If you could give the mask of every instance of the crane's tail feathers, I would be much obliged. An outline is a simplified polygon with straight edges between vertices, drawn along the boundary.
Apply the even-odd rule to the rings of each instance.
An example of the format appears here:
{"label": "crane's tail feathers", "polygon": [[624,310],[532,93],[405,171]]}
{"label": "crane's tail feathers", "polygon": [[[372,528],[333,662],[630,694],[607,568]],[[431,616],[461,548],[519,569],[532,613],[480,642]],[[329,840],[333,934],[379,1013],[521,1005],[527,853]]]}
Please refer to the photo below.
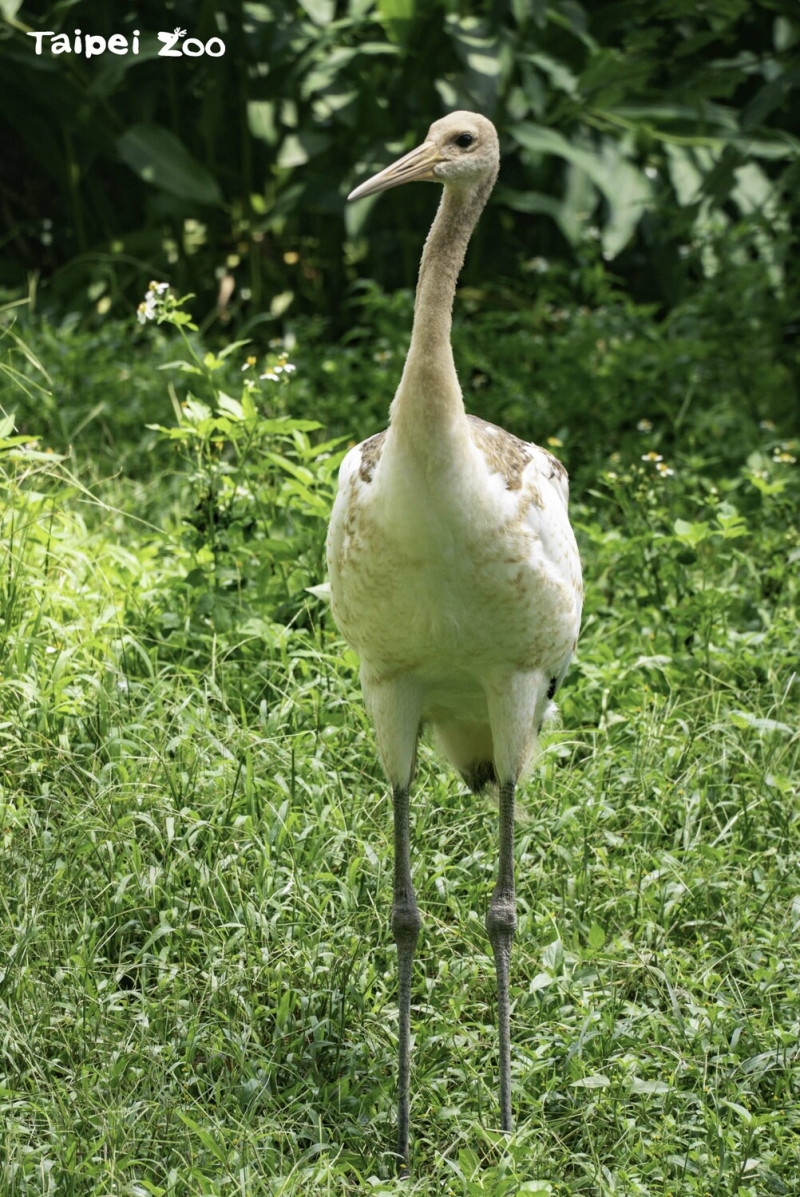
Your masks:
{"label": "crane's tail feathers", "polygon": [[488,787],[497,785],[498,780],[493,761],[489,760],[476,762],[469,766],[459,770],[464,781],[472,793],[480,794]]}

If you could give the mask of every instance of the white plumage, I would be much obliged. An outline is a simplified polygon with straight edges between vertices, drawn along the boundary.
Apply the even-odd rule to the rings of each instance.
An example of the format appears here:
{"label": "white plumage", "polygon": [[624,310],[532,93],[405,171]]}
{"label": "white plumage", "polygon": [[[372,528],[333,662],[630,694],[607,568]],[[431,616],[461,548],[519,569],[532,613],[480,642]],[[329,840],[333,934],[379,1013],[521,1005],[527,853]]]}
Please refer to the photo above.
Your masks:
{"label": "white plumage", "polygon": [[551,454],[465,412],[450,346],[451,305],[467,242],[496,178],[500,153],[495,128],[482,116],[458,111],[433,124],[423,144],[356,190],[350,199],[421,177],[443,182],[444,195],[422,256],[411,345],[386,430],[352,449],[343,462],[328,535],[328,560],[334,616],[342,634],[360,656],[363,696],[375,726],[380,757],[393,789],[396,852],[393,922],[400,958],[400,1105],[397,1152],[404,1170],[408,1165],[408,1033],[411,965],[419,922],[408,863],[408,795],[420,725],[431,723],[442,746],[474,790],[493,780],[500,785],[500,868],[487,923],[498,969],[502,1126],[511,1129],[508,1027],[508,961],[514,929],[513,844],[514,786],[530,758],[548,705],[566,670],[576,642],[582,605],[581,565],[567,513],[567,473]]}
{"label": "white plumage", "polygon": [[[371,688],[398,676],[418,683],[421,720],[433,724],[459,770],[468,777],[495,759],[488,709],[491,686],[504,690],[509,676],[528,675],[527,728],[517,730],[505,750],[509,765],[496,773],[519,775],[530,754],[552,680],[561,681],[574,648],[580,614],[580,568],[567,513],[567,482],[563,470],[548,453],[487,424],[466,418],[458,452],[430,467],[429,454],[418,456],[392,428],[377,441],[353,448],[343,463],[330,527],[329,558],[334,615],[340,630],[361,658],[365,698],[371,708]],[[408,741],[391,713],[387,726],[376,726],[381,756],[391,781],[408,781]],[[502,459],[504,449],[510,449],[514,460]]]}

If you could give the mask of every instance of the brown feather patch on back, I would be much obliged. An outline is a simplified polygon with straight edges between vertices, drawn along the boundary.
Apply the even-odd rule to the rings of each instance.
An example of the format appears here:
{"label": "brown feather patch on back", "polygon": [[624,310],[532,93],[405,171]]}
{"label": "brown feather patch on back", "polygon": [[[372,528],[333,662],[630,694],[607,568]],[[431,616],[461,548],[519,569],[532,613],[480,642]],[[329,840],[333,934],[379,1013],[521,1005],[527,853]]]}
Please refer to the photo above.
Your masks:
{"label": "brown feather patch on back", "polygon": [[361,446],[359,469],[359,475],[363,482],[370,483],[380,458],[387,431],[383,430],[364,441]]}
{"label": "brown feather patch on back", "polygon": [[473,439],[483,454],[491,470],[502,475],[508,490],[518,490],[522,486],[522,474],[532,458],[529,446],[522,440],[500,428],[474,415],[467,415]]}

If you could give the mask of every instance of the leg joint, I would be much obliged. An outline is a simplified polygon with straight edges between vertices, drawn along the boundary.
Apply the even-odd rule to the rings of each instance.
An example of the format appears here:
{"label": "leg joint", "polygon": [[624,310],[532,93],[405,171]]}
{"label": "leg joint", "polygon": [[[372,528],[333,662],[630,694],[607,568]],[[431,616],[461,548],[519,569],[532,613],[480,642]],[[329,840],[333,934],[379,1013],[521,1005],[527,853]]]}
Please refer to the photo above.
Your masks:
{"label": "leg joint", "polygon": [[512,938],[516,929],[516,905],[514,896],[505,894],[495,894],[492,898],[486,918],[486,928],[491,941],[502,938]]}
{"label": "leg joint", "polygon": [[393,905],[391,923],[394,938],[397,943],[408,943],[415,944],[421,925],[421,920],[415,900],[395,901]]}

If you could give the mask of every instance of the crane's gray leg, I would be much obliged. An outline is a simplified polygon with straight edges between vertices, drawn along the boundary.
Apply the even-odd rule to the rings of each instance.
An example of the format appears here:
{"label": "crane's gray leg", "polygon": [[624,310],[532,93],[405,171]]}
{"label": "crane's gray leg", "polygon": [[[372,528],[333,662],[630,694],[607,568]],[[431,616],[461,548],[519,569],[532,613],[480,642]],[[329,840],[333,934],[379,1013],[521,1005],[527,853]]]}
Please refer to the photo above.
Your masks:
{"label": "crane's gray leg", "polygon": [[399,984],[399,1061],[398,1094],[398,1128],[397,1151],[400,1175],[407,1176],[409,1170],[410,1012],[412,963],[421,920],[417,906],[410,871],[409,818],[409,787],[393,786],[394,826],[394,885],[392,915],[392,929],[398,952]]}
{"label": "crane's gray leg", "polygon": [[361,679],[366,705],[374,723],[381,761],[392,786],[394,817],[394,871],[392,929],[398,952],[399,980],[399,1064],[397,1153],[400,1176],[407,1176],[409,1168],[409,1112],[410,1010],[412,965],[420,924],[410,870],[409,815],[409,789],[414,770],[422,698],[420,684],[410,675],[382,677],[373,674],[362,662]]}
{"label": "crane's gray leg", "polygon": [[486,919],[487,930],[494,954],[498,995],[499,1054],[501,1124],[503,1131],[510,1132],[512,1128],[511,1108],[509,971],[511,947],[516,927],[516,911],[513,850],[514,840],[514,805],[515,781],[501,783],[499,796],[500,816],[500,844],[498,876]]}

